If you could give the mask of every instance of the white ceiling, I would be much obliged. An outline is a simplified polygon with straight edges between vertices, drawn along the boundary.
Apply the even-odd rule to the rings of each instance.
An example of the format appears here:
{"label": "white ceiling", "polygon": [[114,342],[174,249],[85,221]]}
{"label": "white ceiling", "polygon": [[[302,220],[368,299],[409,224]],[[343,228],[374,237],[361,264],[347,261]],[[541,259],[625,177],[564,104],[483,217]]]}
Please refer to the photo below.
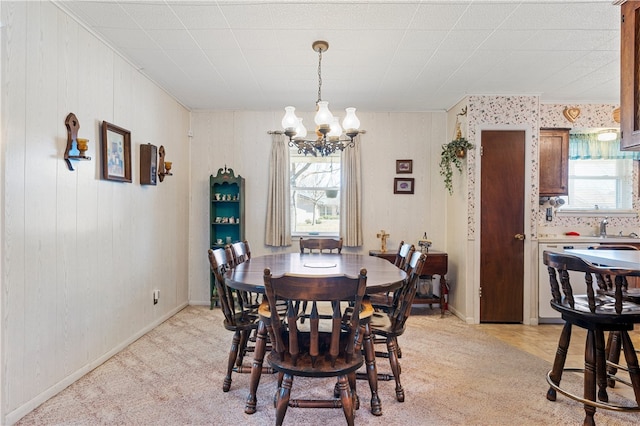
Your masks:
{"label": "white ceiling", "polygon": [[527,0],[476,0],[456,1],[434,0],[357,0],[345,1],[261,0],[175,1],[115,0],[107,1],[85,0],[60,1],[56,4],[76,18],[187,107],[193,109],[270,110],[293,105],[304,111],[314,110],[318,86],[318,55],[310,47],[314,40],[327,40],[330,46],[322,60],[322,98],[329,101],[331,110],[352,106],[365,111],[424,111],[449,109],[466,95],[539,95],[542,102],[577,103],[619,103],[620,8],[610,0],[573,1]]}

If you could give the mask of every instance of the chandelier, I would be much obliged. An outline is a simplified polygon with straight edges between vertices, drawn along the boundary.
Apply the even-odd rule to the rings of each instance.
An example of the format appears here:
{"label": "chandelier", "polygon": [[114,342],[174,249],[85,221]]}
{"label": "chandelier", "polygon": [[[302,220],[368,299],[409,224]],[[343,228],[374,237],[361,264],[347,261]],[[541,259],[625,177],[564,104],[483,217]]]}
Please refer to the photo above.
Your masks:
{"label": "chandelier", "polygon": [[[295,115],[295,109],[292,105],[285,107],[285,115],[282,120],[282,125],[285,135],[289,137],[289,146],[298,148],[298,153],[326,156],[333,154],[337,150],[342,151],[346,148],[355,146],[354,138],[360,133],[360,122],[355,114],[356,108],[350,107],[345,110],[346,114],[341,127],[338,118],[333,116],[328,107],[328,102],[321,99],[321,88],[322,84],[321,69],[322,53],[327,51],[329,46],[327,41],[315,41],[312,45],[313,50],[318,53],[318,99],[316,103],[316,111],[315,118],[317,140],[307,140],[307,131],[300,118]],[[348,139],[342,137],[344,128],[344,134]]]}

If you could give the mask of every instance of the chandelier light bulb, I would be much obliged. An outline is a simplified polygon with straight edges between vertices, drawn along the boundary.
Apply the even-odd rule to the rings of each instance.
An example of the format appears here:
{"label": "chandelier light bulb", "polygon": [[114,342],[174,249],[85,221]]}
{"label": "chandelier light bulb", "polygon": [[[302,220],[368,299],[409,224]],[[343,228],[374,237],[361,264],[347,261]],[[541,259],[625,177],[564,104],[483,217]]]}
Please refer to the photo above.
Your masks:
{"label": "chandelier light bulb", "polygon": [[304,139],[307,135],[307,130],[303,123],[303,118],[298,118],[298,123],[295,130],[296,134],[294,139]]}
{"label": "chandelier light bulb", "polygon": [[324,130],[328,131],[333,120],[333,116],[328,108],[328,101],[319,101],[317,104],[318,110],[315,116],[314,120],[320,131]]}
{"label": "chandelier light bulb", "polygon": [[285,109],[285,114],[283,118],[281,123],[282,127],[285,131],[294,131],[298,126],[299,120],[296,116],[294,110],[295,112],[295,107],[291,106],[287,106]]}
{"label": "chandelier light bulb", "polygon": [[357,135],[360,126],[360,122],[355,114],[356,108],[350,107],[345,109],[346,113],[345,119],[343,121],[343,127],[348,135],[350,133],[356,133]]}
{"label": "chandelier light bulb", "polygon": [[331,124],[329,133],[327,135],[328,138],[333,141],[338,141],[342,133],[342,129],[339,122],[339,118],[335,117],[333,117]]}

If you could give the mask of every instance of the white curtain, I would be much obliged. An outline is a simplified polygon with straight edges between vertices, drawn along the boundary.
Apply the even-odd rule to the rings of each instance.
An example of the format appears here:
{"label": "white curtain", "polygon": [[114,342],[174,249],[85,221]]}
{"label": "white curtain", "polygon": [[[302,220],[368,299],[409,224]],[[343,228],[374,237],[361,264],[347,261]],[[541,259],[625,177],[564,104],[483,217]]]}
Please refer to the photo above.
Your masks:
{"label": "white curtain", "polygon": [[272,134],[272,147],[270,161],[269,181],[265,244],[269,246],[291,246],[290,212],[289,150],[283,134]]}
{"label": "white curtain", "polygon": [[355,137],[355,146],[352,148],[346,148],[342,154],[341,179],[342,186],[341,197],[341,234],[344,240],[344,246],[357,247],[363,245],[362,221],[362,197],[361,174],[360,147],[360,136]]}

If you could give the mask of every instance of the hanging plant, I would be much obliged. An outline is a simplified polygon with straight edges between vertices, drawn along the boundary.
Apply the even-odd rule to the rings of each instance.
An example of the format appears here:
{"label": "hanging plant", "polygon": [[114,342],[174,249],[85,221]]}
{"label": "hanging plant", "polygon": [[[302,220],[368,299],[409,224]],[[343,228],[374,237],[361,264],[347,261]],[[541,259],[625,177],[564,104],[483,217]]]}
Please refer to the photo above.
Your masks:
{"label": "hanging plant", "polygon": [[327,198],[336,198],[338,193],[338,190],[334,189],[328,189],[324,191],[326,192],[325,193]]}
{"label": "hanging plant", "polygon": [[474,148],[474,145],[458,134],[458,138],[446,144],[442,145],[442,149],[440,165],[440,173],[444,178],[444,182],[445,186],[451,195],[453,193],[452,184],[452,177],[453,173],[452,168],[452,163],[461,174],[462,170],[462,160],[466,155],[467,151]]}

